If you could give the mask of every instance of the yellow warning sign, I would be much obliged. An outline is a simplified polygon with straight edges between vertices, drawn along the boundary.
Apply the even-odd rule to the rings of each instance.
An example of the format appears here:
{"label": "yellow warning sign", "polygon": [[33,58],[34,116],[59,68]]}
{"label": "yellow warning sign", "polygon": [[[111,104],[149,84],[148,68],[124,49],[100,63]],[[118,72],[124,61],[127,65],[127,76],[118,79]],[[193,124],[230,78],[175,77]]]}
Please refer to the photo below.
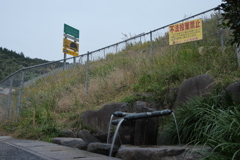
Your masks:
{"label": "yellow warning sign", "polygon": [[188,42],[190,41],[194,41],[203,39],[202,32],[202,19],[195,19],[197,20],[193,20],[181,23],[175,24],[169,26],[169,45],[171,45]]}
{"label": "yellow warning sign", "polygon": [[79,44],[75,42],[69,40],[65,38],[63,40],[63,47],[66,48],[73,50],[75,52],[79,52]]}
{"label": "yellow warning sign", "polygon": [[79,54],[78,53],[65,48],[63,48],[63,53],[64,53],[74,56],[78,56]]}

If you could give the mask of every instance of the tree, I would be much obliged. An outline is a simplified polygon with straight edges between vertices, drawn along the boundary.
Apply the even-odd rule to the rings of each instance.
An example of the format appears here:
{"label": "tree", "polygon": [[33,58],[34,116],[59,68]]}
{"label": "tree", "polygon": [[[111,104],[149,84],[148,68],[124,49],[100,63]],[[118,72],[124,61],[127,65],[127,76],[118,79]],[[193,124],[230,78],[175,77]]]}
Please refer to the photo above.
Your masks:
{"label": "tree", "polygon": [[233,45],[235,43],[239,44],[240,42],[240,0],[224,0],[222,1],[226,3],[223,3],[217,8],[220,9],[223,11],[222,16],[222,21],[223,19],[222,26],[224,28],[230,28],[228,29],[232,30],[232,40],[231,38],[230,43]]}
{"label": "tree", "polygon": [[24,58],[25,57],[22,51],[20,54],[20,56]]}

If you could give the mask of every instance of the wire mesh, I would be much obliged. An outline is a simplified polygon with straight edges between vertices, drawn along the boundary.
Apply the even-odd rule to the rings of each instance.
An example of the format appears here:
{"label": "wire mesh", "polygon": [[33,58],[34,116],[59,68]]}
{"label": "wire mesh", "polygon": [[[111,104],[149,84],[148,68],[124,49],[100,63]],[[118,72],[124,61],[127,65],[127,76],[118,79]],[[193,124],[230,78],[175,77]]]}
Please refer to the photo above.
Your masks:
{"label": "wire mesh", "polygon": [[1,120],[6,119],[8,119],[8,105],[10,93],[9,90],[10,92],[10,78],[7,78],[9,79],[5,79],[1,84],[0,82],[0,110],[1,108],[0,115],[1,117],[0,118]]}

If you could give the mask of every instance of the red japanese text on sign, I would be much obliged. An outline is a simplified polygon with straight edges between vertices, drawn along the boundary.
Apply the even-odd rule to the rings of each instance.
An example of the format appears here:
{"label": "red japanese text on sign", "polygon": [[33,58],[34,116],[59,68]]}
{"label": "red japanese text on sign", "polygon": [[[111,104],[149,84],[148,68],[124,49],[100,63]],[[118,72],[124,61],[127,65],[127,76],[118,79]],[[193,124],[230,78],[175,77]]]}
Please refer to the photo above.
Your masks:
{"label": "red japanese text on sign", "polygon": [[187,42],[191,41],[200,40],[202,39],[202,19],[195,19],[197,20],[193,20],[181,23],[175,24],[169,26],[169,43],[170,45]]}
{"label": "red japanese text on sign", "polygon": [[177,32],[187,30],[201,27],[201,23],[200,20],[194,21],[195,20],[191,21],[190,21],[182,23],[169,26],[170,28],[170,32]]}

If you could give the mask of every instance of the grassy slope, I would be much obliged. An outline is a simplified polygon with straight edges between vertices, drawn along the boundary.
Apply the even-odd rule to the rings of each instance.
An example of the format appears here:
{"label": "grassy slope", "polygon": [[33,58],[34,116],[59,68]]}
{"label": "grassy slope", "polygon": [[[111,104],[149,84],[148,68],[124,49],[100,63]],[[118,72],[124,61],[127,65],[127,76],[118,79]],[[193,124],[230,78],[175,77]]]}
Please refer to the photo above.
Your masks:
{"label": "grassy slope", "polygon": [[[217,31],[216,18],[214,15],[211,19],[205,19],[204,24],[204,40],[172,46],[167,46],[168,35],[156,38],[153,45],[154,49],[152,58],[149,54],[149,42],[130,45],[122,52],[115,54],[109,54],[106,59],[90,62],[90,83],[88,97],[85,92],[85,66],[78,66],[68,71],[64,71],[57,75],[50,76],[44,79],[39,80],[34,84],[24,89],[22,105],[22,115],[19,120],[19,123],[12,123],[5,126],[5,131],[9,131],[10,127],[13,134],[18,137],[47,140],[52,137],[58,134],[58,129],[71,128],[76,130],[83,128],[79,119],[81,113],[87,110],[97,110],[107,103],[118,102],[132,102],[135,98],[132,93],[141,92],[153,92],[157,98],[157,103],[161,108],[165,99],[163,93],[168,88],[178,87],[184,79],[206,73],[214,77],[216,81],[219,85],[224,87],[238,80],[240,75],[234,48],[228,45],[223,53],[219,41],[219,35],[213,34]],[[206,54],[200,55],[198,50],[200,46],[210,46],[204,52]]]}

